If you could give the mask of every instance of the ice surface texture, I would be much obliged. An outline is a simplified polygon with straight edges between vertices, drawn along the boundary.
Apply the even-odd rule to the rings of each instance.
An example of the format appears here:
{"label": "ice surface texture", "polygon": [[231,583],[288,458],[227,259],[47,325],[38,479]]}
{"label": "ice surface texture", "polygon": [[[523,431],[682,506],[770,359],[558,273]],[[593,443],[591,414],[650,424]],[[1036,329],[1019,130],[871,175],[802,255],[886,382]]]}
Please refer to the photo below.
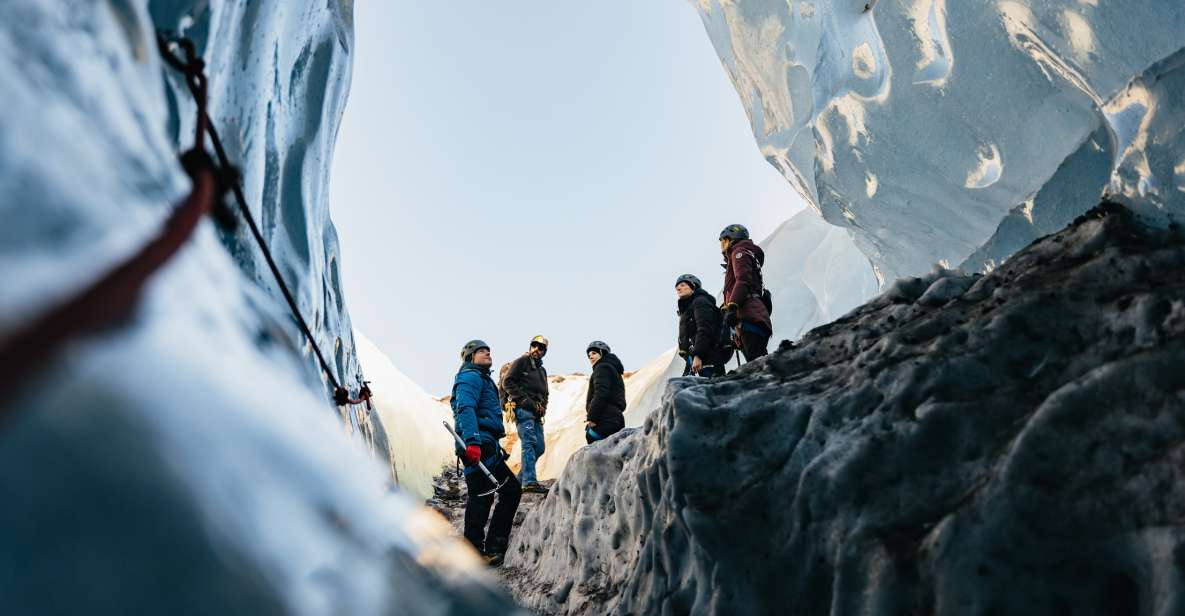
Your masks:
{"label": "ice surface texture", "polygon": [[[436,527],[403,497],[382,494],[387,472],[339,429],[325,384],[244,227],[225,233],[206,221],[184,249],[151,280],[136,312],[124,327],[71,344],[14,401],[16,418],[0,429],[0,590],[6,613],[301,613],[306,614],[445,613],[455,608],[504,612],[507,604],[478,577],[462,589],[453,582],[472,575],[444,538],[449,529]],[[156,53],[155,29],[179,30],[195,40],[209,64],[211,112],[232,159],[241,166],[246,197],[306,317],[342,381],[356,392],[359,372],[338,279],[337,244],[326,201],[329,160],[350,77],[351,2],[103,1],[8,0],[0,4],[0,308],[0,331],[6,331],[81,288],[154,236],[170,208],[189,188],[176,154],[191,145],[194,106],[175,73],[164,68]],[[382,433],[375,416],[352,412],[341,417],[352,434]]]}
{"label": "ice surface texture", "polygon": [[1039,241],[987,275],[965,276],[947,269],[898,281],[879,296],[836,322],[810,332],[798,346],[749,364],[736,375],[705,384],[677,378],[646,425],[575,453],[551,494],[512,541],[507,577],[528,606],[549,614],[1023,614],[1167,614],[1185,610],[1185,584],[1180,569],[1185,543],[1185,307],[1185,237],[1134,225],[1124,209],[1093,210],[1071,228]]}
{"label": "ice surface texture", "polygon": [[1185,158],[1182,131],[1185,31],[1185,4],[1173,1],[1019,0],[952,2],[945,0],[850,0],[840,1],[692,0],[745,106],[762,153],[828,222],[851,229],[860,248],[872,260],[883,280],[926,272],[932,264],[958,265],[974,255],[968,266],[986,269],[1041,235],[1060,230],[1108,188],[1115,196],[1160,220],[1185,217]]}

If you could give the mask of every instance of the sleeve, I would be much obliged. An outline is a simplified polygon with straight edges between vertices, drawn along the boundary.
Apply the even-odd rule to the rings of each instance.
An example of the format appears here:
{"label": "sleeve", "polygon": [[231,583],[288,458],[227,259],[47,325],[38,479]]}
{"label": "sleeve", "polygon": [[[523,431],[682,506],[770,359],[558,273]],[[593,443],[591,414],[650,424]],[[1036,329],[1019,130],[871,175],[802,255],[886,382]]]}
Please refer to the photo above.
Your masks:
{"label": "sleeve", "polygon": [[454,391],[454,409],[455,428],[458,434],[467,445],[481,444],[476,415],[476,409],[481,387],[479,381],[475,381],[473,373],[463,373],[458,376]]}
{"label": "sleeve", "polygon": [[692,307],[696,326],[693,345],[695,351],[694,355],[699,357],[703,362],[711,362],[715,351],[716,341],[720,338],[718,329],[720,325],[717,321],[715,305],[706,298],[702,297],[694,302]]}
{"label": "sleeve", "polygon": [[541,402],[544,407],[548,406],[549,396],[548,377],[545,367],[544,369],[541,365],[539,369],[541,371],[544,387],[542,394],[542,398]]}
{"label": "sleeve", "polygon": [[523,372],[523,361],[526,360],[525,356],[520,356],[511,363],[508,371],[502,385],[507,395],[508,399],[513,401],[517,404],[529,401],[529,396],[523,392],[523,384],[521,381],[521,376]]}
{"label": "sleeve", "polygon": [[725,304],[735,304],[739,307],[744,305],[745,300],[751,295],[757,291],[753,282],[755,273],[759,267],[756,256],[751,250],[741,248],[734,251],[730,256],[735,282],[729,296],[725,298]]}
{"label": "sleeve", "polygon": [[610,384],[606,370],[612,371],[608,366],[598,366],[594,368],[592,381],[590,384],[590,399],[587,410],[587,420],[595,423],[599,423],[599,419],[608,403],[611,395]]}

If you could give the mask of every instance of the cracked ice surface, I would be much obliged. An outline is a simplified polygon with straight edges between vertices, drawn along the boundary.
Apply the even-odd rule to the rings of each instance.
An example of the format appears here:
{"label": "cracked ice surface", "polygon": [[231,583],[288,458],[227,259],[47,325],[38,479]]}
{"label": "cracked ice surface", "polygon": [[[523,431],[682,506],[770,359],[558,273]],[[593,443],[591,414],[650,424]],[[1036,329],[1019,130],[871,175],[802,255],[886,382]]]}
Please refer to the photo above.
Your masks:
{"label": "cracked ice surface", "polygon": [[[334,417],[324,382],[243,225],[228,233],[205,221],[182,251],[150,280],[136,312],[123,327],[72,343],[12,403],[18,412],[0,431],[0,596],[8,613],[161,613],[434,614],[458,609],[501,614],[511,609],[443,528],[402,495],[383,493],[389,471],[374,462],[357,436],[372,432],[380,454],[388,451],[377,416],[357,413]],[[194,107],[175,74],[161,65],[155,47],[155,29],[183,30],[204,52],[211,81],[211,111],[232,159],[241,165],[246,196],[307,319],[340,378],[356,390],[357,360],[338,278],[337,240],[325,200],[329,160],[349,81],[353,7],[349,1],[311,2],[139,1],[83,2],[7,1],[0,4],[0,276],[0,336],[94,279],[154,235],[168,210],[188,189],[176,152],[189,147]]]}
{"label": "cracked ice surface", "polygon": [[945,0],[817,1],[693,0],[747,111],[762,153],[829,223],[849,228],[884,280],[927,271],[934,262],[980,268],[992,266],[1033,239],[1062,228],[1107,188],[1124,202],[1162,222],[1185,217],[1185,159],[1181,155],[1182,63],[1179,52],[1185,47],[1185,4],[1160,0],[1122,2],[1007,0],[956,3]]}

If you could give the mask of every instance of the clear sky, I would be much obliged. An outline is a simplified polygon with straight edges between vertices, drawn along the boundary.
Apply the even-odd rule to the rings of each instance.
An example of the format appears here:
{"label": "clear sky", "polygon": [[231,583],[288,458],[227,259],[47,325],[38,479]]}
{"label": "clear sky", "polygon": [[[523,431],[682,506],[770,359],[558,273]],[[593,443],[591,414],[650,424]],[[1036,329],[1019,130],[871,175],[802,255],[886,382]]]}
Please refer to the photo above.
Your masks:
{"label": "clear sky", "polygon": [[725,225],[740,221],[760,239],[804,206],[788,184],[759,154],[745,113],[692,5],[684,0],[612,0],[597,2],[527,2],[364,0],[356,4],[354,73],[350,95],[336,149],[330,189],[332,214],[340,236],[345,297],[355,326],[376,343],[402,371],[435,395],[449,393],[461,345],[475,337],[491,343],[496,367],[524,352],[532,335],[544,334],[553,342],[545,362],[551,374],[588,370],[584,347],[593,338],[607,341],[629,369],[637,369],[676,344],[674,278],[685,271],[699,275],[714,294],[723,282],[717,235]]}

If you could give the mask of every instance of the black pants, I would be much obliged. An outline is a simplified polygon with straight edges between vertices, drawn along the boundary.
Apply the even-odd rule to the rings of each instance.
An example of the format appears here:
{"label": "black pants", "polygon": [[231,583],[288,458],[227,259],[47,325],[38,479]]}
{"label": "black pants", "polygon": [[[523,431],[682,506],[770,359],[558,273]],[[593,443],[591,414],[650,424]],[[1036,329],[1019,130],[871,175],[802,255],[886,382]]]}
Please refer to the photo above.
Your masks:
{"label": "black pants", "polygon": [[768,354],[768,344],[771,334],[760,333],[742,326],[740,333],[741,350],[747,362],[752,361]]}
{"label": "black pants", "polygon": [[[512,524],[521,496],[521,485],[503,459],[488,468],[500,484],[505,481],[502,488],[496,492],[498,502],[494,507],[495,495],[478,496],[496,487],[477,466],[467,467],[465,476],[468,492],[464,521],[464,537],[481,553],[504,553],[507,547]],[[483,457],[489,451],[483,445]],[[489,513],[493,506],[492,520]]]}

